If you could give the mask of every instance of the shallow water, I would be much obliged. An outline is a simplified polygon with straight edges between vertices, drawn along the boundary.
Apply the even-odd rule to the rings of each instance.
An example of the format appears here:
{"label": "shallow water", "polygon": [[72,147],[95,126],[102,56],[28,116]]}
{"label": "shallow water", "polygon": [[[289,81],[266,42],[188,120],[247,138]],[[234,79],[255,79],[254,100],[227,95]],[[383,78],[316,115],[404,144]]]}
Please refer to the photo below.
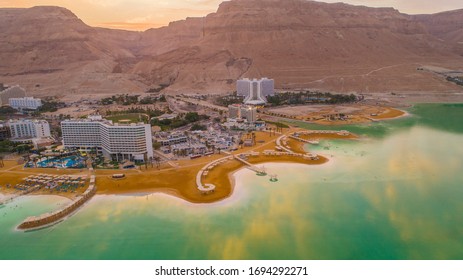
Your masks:
{"label": "shallow water", "polygon": [[[195,205],[167,195],[157,194],[146,196],[98,196],[71,218],[52,228],[28,233],[18,232],[14,229],[25,217],[58,209],[65,199],[53,197],[25,197],[0,209],[0,259],[463,259],[463,168],[463,111],[460,106],[442,105],[421,105],[411,109],[412,116],[404,119],[372,124],[343,127],[364,137],[356,141],[326,141],[307,148],[330,157],[330,163],[320,166],[307,166],[292,164],[265,164],[268,174],[278,174],[278,183],[269,182],[269,177],[258,177],[246,168],[236,173],[236,190],[230,199],[210,205]],[[436,112],[440,114],[437,121],[433,117]]]}

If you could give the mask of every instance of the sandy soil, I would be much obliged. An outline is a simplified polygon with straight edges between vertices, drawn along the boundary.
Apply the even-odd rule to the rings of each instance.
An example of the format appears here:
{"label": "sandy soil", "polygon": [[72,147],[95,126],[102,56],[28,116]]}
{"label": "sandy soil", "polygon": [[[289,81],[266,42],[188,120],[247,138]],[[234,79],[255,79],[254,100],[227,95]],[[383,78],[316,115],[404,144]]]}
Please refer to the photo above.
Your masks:
{"label": "sandy soil", "polygon": [[354,104],[350,105],[314,105],[292,106],[286,106],[267,110],[268,115],[293,119],[301,121],[305,121],[325,125],[329,125],[350,124],[371,122],[371,121],[395,118],[406,115],[406,112],[394,108],[381,106],[365,105]]}
{"label": "sandy soil", "polygon": [[56,118],[61,115],[68,115],[72,117],[70,118],[79,118],[83,116],[87,116],[93,114],[97,112],[96,106],[82,105],[79,106],[77,105],[69,107],[59,109],[55,112],[46,113],[43,115],[49,118]]}

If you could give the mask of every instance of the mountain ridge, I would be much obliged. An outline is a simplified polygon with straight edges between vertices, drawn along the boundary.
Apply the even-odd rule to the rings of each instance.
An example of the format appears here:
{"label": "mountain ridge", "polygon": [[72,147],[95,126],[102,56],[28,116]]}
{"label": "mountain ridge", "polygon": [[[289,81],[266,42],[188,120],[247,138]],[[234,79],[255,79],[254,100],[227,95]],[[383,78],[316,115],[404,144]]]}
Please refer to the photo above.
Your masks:
{"label": "mountain ridge", "polygon": [[221,3],[216,12],[203,17],[193,17],[171,23],[167,26],[139,32],[90,27],[67,9],[58,7],[37,7],[26,9],[0,9],[0,60],[6,62],[0,66],[0,81],[22,84],[40,94],[94,94],[119,92],[141,92],[160,85],[168,85],[165,92],[229,92],[234,90],[234,81],[242,77],[255,77],[266,76],[274,78],[278,88],[308,88],[341,92],[428,91],[457,92],[460,88],[427,72],[419,72],[415,69],[425,64],[451,68],[461,66],[463,50],[454,34],[463,34],[463,24],[455,28],[452,23],[460,23],[458,16],[463,10],[447,12],[457,14],[451,17],[444,13],[433,15],[406,15],[392,8],[372,8],[338,3],[328,4],[320,2],[299,0],[234,0]]}

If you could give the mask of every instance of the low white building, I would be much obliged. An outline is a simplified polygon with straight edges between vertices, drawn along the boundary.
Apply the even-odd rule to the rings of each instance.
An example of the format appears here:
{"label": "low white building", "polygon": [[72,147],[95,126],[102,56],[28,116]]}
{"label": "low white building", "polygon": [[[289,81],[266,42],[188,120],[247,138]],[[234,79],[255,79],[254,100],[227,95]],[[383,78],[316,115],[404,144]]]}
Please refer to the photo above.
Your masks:
{"label": "low white building", "polygon": [[50,130],[50,126],[48,122],[44,120],[31,120],[25,119],[23,120],[10,120],[5,124],[9,127],[12,139],[24,139],[43,138],[51,136]]}
{"label": "low white building", "polygon": [[123,124],[115,123],[101,118],[101,116],[91,116],[86,119],[64,120],[61,124],[63,144],[67,148],[75,148],[87,152],[95,151],[96,153],[100,154],[109,159],[117,161],[127,160],[134,161],[143,161],[153,157],[153,147],[151,127],[149,124],[139,123]]}
{"label": "low white building", "polygon": [[156,138],[157,142],[158,142],[162,145],[160,146],[169,146],[177,144],[186,143],[188,142],[188,137],[183,134],[175,133],[174,134],[170,134],[166,137],[162,137]]}
{"label": "low white building", "polygon": [[23,110],[25,109],[36,110],[43,105],[41,99],[37,99],[32,97],[23,97],[21,98],[9,98],[9,105],[13,108],[19,110]]}
{"label": "low white building", "polygon": [[241,118],[241,112],[240,110],[242,105],[240,104],[233,104],[228,106],[228,117],[236,119],[237,118]]}
{"label": "low white building", "polygon": [[242,106],[240,110],[240,114],[242,119],[246,119],[248,123],[255,123],[257,120],[257,110],[255,107],[249,106]]}
{"label": "low white building", "polygon": [[229,106],[228,117],[231,119],[245,119],[248,123],[252,123],[256,122],[257,118],[257,110],[256,108],[251,106],[238,104],[234,104]]}

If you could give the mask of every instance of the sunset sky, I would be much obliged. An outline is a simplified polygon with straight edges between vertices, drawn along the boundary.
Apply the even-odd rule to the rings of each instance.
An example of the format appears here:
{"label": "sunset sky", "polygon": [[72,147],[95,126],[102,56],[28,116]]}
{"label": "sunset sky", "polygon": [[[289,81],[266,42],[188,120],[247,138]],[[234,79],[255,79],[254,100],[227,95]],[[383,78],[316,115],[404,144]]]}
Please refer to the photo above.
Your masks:
{"label": "sunset sky", "polygon": [[[145,30],[152,27],[158,27],[166,25],[171,21],[183,19],[187,17],[203,16],[216,10],[218,6],[224,0],[114,0],[0,0],[0,7],[30,7],[40,5],[51,5],[65,7],[69,9],[85,22],[89,25],[113,28],[136,30]],[[378,7],[394,7],[402,12],[411,14],[424,13],[432,13],[449,10],[463,8],[463,0],[442,0],[438,1],[432,0],[346,0],[342,2],[358,5],[362,5]],[[325,2],[341,2],[338,0],[326,0]]]}

